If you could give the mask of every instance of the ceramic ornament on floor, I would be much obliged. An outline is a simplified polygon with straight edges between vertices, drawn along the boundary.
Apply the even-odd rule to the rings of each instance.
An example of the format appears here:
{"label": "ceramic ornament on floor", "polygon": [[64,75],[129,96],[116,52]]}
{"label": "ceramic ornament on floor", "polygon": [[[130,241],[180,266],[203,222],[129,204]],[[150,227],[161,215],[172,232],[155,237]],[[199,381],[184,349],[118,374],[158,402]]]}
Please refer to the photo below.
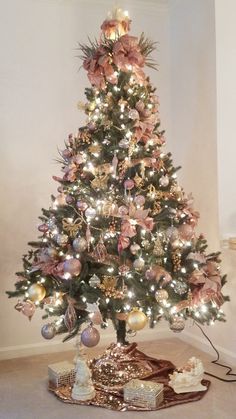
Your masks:
{"label": "ceramic ornament on floor", "polygon": [[[130,35],[131,21],[127,12],[116,8],[103,22],[97,40],[79,45],[82,66],[87,74],[90,85],[85,91],[86,101],[77,105],[85,114],[85,122],[77,133],[69,135],[64,147],[60,152],[61,173],[52,177],[58,184],[57,190],[48,209],[43,209],[38,227],[39,237],[28,244],[32,247],[23,258],[23,269],[18,273],[14,291],[8,291],[9,297],[19,298],[15,308],[30,319],[38,308],[45,310],[41,334],[48,341],[58,335],[64,335],[64,341],[74,338],[81,332],[81,341],[85,347],[91,348],[99,344],[101,335],[110,321],[116,332],[117,345],[108,347],[105,358],[91,362],[92,384],[86,362],[83,358],[77,357],[76,382],[73,388],[73,400],[70,385],[58,388],[56,392],[65,402],[88,403],[120,410],[129,408],[123,399],[123,386],[132,379],[149,379],[164,383],[164,400],[157,408],[167,407],[175,403],[197,400],[206,393],[200,390],[187,395],[173,393],[180,376],[174,373],[176,367],[167,360],[153,360],[130,345],[127,339],[136,334],[137,342],[143,329],[147,326],[154,328],[152,337],[158,339],[158,327],[161,319],[166,319],[172,332],[179,333],[184,330],[186,320],[190,319],[206,325],[225,320],[222,304],[229,299],[221,293],[226,280],[220,271],[219,252],[207,251],[207,242],[204,235],[196,232],[199,214],[194,208],[192,196],[185,193],[177,179],[178,167],[174,166],[171,154],[165,148],[165,137],[160,122],[158,93],[145,72],[145,67],[156,68],[152,55],[156,45],[143,34],[138,36]],[[169,387],[169,374],[174,374],[171,381],[174,388]],[[108,377],[110,382],[106,393],[105,389]],[[158,371],[165,365],[164,373]],[[124,357],[128,363],[123,364]]]}

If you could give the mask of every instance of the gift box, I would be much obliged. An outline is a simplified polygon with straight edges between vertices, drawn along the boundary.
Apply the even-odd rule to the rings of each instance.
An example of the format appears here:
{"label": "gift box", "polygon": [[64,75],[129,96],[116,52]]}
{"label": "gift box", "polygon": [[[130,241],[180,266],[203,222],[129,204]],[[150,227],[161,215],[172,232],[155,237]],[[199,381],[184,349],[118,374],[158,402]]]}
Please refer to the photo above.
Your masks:
{"label": "gift box", "polygon": [[124,401],[132,405],[152,409],[154,409],[160,405],[163,400],[163,391],[164,387],[163,384],[158,383],[150,381],[145,381],[137,379],[133,379],[125,384],[123,388],[124,392]]}
{"label": "gift box", "polygon": [[74,384],[75,378],[75,369],[74,364],[71,363],[67,361],[62,361],[64,362],[53,363],[55,364],[48,365],[48,374],[50,383],[51,383],[56,387],[64,386],[69,384],[70,385]]}

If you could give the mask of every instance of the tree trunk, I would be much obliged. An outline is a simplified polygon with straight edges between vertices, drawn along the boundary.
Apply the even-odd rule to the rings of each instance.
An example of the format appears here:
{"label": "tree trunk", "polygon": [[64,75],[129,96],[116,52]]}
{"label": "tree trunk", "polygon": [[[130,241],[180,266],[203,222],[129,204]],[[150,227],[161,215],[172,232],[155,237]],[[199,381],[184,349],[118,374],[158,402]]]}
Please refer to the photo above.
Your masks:
{"label": "tree trunk", "polygon": [[127,345],[128,343],[128,341],[126,341],[126,322],[123,320],[118,320],[117,325],[116,331],[117,337],[117,343],[120,343],[122,345]]}

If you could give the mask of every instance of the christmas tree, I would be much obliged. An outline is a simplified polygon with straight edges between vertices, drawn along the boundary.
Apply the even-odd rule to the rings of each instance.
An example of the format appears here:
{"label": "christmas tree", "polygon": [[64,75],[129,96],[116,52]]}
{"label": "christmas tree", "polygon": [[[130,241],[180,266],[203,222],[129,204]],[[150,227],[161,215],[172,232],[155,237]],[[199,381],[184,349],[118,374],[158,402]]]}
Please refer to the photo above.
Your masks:
{"label": "christmas tree", "polygon": [[99,332],[93,325],[107,326],[107,321],[111,320],[116,330],[118,343],[125,344],[127,332],[141,330],[148,322],[151,328],[163,318],[168,321],[172,330],[181,332],[187,319],[191,318],[202,324],[209,324],[217,320],[225,320],[221,306],[228,297],[222,295],[221,289],[226,280],[219,270],[219,253],[206,254],[207,243],[203,235],[197,235],[195,231],[199,215],[193,208],[192,197],[186,195],[177,182],[177,168],[173,166],[171,153],[164,151],[165,139],[160,126],[158,98],[150,81],[144,72],[144,66],[155,67],[151,54],[156,45],[142,34],[139,38],[128,34],[131,22],[128,16],[119,9],[102,23],[100,40],[80,46],[80,52],[91,86],[84,91],[88,102],[81,106],[87,115],[86,125],[78,129],[77,135],[70,135],[60,155],[63,176],[54,178],[59,184],[57,196],[52,196],[52,204],[49,209],[42,209],[39,240],[28,243],[32,248],[23,258],[23,271],[17,273],[18,279],[15,285],[15,291],[8,291],[9,297],[20,297],[15,308],[31,319],[37,307],[45,309],[44,319],[49,319],[42,329],[42,334],[47,340],[58,334],[67,332],[65,340],[75,336],[85,323],[81,338],[86,346],[93,346],[99,342]]}

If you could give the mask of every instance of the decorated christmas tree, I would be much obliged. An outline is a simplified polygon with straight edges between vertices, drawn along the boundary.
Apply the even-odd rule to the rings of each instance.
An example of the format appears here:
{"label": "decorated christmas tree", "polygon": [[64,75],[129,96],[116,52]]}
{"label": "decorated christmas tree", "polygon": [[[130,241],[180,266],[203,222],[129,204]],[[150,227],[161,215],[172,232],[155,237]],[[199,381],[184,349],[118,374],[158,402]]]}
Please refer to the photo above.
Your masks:
{"label": "decorated christmas tree", "polygon": [[83,328],[81,339],[85,346],[95,346],[99,340],[98,324],[104,329],[111,319],[117,334],[117,342],[127,344],[127,333],[141,330],[148,323],[152,328],[164,317],[174,332],[183,330],[185,322],[189,317],[202,324],[208,324],[225,318],[220,306],[229,298],[222,295],[221,289],[225,282],[225,276],[221,276],[219,266],[219,252],[208,254],[206,240],[202,234],[197,235],[195,230],[199,215],[193,208],[192,195],[186,195],[177,182],[177,168],[173,166],[171,153],[166,151],[164,133],[160,126],[158,97],[152,84],[144,72],[144,66],[156,67],[151,55],[156,45],[142,34],[139,38],[128,34],[131,22],[128,16],[119,9],[102,23],[100,40],[80,46],[80,52],[91,86],[85,90],[86,104],[80,104],[87,116],[86,124],[78,130],[77,135],[69,135],[59,159],[62,166],[62,175],[53,177],[59,184],[57,196],[52,196],[52,203],[49,209],[43,209],[38,228],[40,235],[38,240],[29,243],[31,249],[23,258],[23,271],[17,273],[18,279],[13,292],[8,292],[9,297],[19,297],[15,308],[31,319],[36,308],[44,309],[47,322],[42,328],[42,335],[49,340],[57,334],[66,333],[65,340],[73,337]]}

